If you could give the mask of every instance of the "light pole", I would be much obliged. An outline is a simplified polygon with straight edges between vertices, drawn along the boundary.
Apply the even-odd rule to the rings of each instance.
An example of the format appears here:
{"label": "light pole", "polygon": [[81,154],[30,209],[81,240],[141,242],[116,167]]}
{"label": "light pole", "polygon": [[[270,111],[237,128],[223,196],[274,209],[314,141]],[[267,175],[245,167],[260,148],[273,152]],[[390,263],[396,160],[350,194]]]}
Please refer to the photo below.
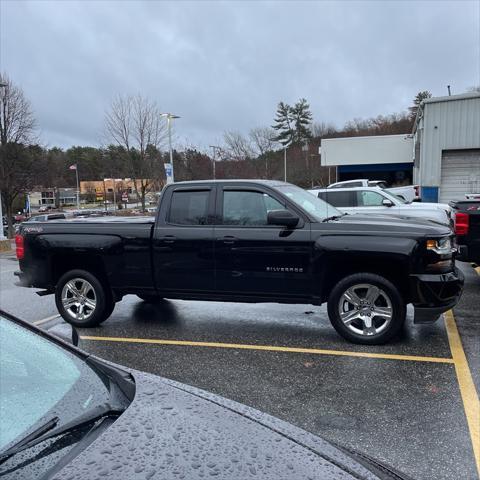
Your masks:
{"label": "light pole", "polygon": [[[2,195],[0,190],[0,220],[1,224],[0,233],[0,240],[4,240],[7,238],[4,236],[3,219],[2,200]],[[7,83],[2,83],[4,82],[0,83],[0,88],[5,88],[5,96],[6,94],[6,89],[8,85]],[[7,224],[8,226],[8,221]]]}
{"label": "light pole", "polygon": [[287,149],[290,145],[291,147],[292,142],[289,142],[283,145],[284,149],[284,180],[286,183],[287,179]]}
{"label": "light pole", "polygon": [[212,148],[213,154],[213,159],[212,157],[213,163],[213,178],[215,181],[216,177],[216,149],[221,150],[221,147],[219,146],[214,145],[210,145],[210,148]]}
{"label": "light pole", "polygon": [[173,159],[172,143],[171,130],[171,123],[172,119],[177,119],[182,117],[169,113],[161,113],[160,116],[164,117],[167,119],[167,123],[169,142],[169,153],[170,161],[172,176],[172,182],[174,182],[174,178]]}

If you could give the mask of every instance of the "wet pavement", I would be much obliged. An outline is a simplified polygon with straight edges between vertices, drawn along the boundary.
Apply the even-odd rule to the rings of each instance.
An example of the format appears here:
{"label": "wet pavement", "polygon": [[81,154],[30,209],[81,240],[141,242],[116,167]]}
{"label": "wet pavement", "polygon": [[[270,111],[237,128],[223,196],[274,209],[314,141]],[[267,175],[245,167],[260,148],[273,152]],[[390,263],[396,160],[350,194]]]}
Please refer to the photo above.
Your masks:
{"label": "wet pavement", "polygon": [[[98,328],[81,330],[81,348],[115,362],[193,385],[241,402],[281,418],[314,433],[382,460],[418,480],[478,480],[465,409],[444,321],[440,320],[432,325],[414,326],[411,310],[402,336],[388,345],[373,347],[352,345],[340,338],[329,324],[325,308],[308,305],[246,304],[166,300],[157,305],[150,305],[131,295],[117,304],[111,318]],[[13,273],[17,265],[12,255],[1,255],[0,260],[0,307],[9,312],[47,328],[59,321],[52,296],[38,297],[34,290],[15,287]],[[453,313],[476,389],[480,391],[480,277],[469,264],[460,264],[466,276],[465,294]]]}

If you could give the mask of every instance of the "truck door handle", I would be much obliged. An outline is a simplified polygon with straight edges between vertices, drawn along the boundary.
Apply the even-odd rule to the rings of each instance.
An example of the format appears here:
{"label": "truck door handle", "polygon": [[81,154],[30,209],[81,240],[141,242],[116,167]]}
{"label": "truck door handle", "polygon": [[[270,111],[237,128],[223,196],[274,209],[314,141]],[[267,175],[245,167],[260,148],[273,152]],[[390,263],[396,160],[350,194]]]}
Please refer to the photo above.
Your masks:
{"label": "truck door handle", "polygon": [[168,235],[161,238],[164,243],[168,243],[170,244],[175,242],[176,241],[176,237],[172,235]]}
{"label": "truck door handle", "polygon": [[225,236],[218,239],[222,241],[223,241],[224,244],[234,244],[237,239],[236,237],[232,236]]}

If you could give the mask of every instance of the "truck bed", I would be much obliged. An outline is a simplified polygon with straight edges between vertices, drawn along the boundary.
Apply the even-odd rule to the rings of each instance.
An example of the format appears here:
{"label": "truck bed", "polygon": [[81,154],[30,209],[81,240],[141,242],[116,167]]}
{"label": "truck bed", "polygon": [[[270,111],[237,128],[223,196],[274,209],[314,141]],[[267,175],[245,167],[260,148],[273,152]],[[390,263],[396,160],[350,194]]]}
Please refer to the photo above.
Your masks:
{"label": "truck bed", "polygon": [[[132,289],[153,288],[153,279],[151,257],[151,239],[155,218],[146,217],[103,217],[63,219],[44,222],[26,222],[22,224],[20,233],[25,235],[26,258],[20,262],[21,269],[27,277],[40,279],[39,288],[52,289],[55,282],[55,268],[72,261],[72,253],[74,253],[78,266],[101,266],[106,273],[113,288],[121,286],[128,290]],[[29,255],[38,258],[36,262],[29,261]],[[28,271],[33,268],[37,271]]]}

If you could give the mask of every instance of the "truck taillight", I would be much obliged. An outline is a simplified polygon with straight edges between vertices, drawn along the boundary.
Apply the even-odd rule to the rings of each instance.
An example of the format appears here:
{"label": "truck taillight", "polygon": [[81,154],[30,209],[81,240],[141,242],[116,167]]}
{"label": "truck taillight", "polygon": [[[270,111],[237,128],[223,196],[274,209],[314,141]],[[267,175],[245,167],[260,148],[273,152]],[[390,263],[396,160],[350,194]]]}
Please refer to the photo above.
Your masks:
{"label": "truck taillight", "polygon": [[417,185],[415,185],[414,188],[414,193],[416,198],[419,198],[420,196],[420,187]]}
{"label": "truck taillight", "polygon": [[461,213],[457,212],[455,215],[455,234],[458,235],[467,235],[469,230],[469,215],[465,213]]}
{"label": "truck taillight", "polygon": [[25,251],[24,246],[24,237],[21,235],[16,234],[18,235],[15,236],[16,254],[18,260],[23,260]]}

